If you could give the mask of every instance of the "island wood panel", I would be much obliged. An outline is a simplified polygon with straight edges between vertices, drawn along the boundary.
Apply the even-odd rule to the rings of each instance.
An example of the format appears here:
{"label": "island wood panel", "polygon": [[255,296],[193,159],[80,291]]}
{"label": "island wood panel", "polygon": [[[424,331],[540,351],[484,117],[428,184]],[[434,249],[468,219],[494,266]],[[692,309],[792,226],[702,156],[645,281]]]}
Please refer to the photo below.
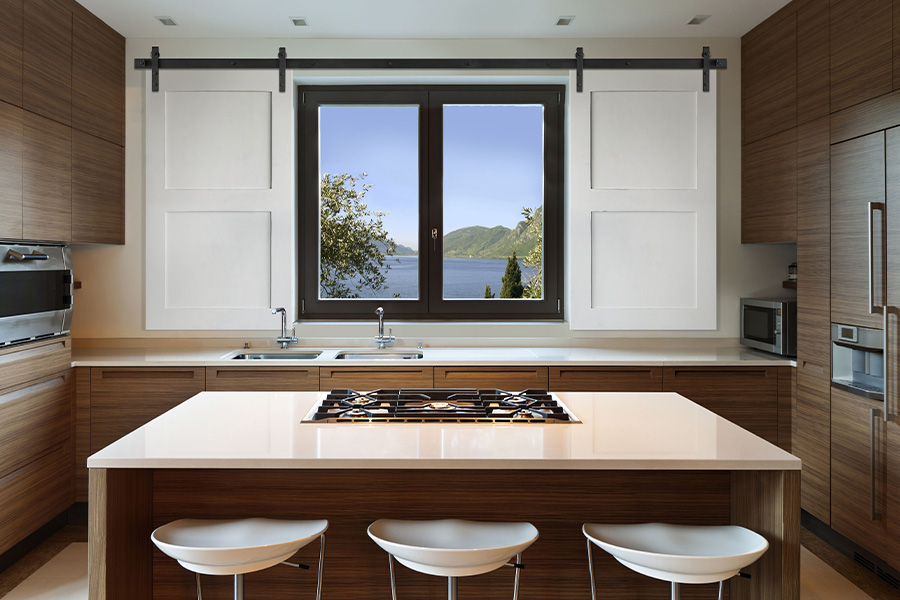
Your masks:
{"label": "island wood panel", "polygon": [[664,367],[664,390],[678,393],[774,444],[778,442],[778,367],[719,368],[699,367]]}
{"label": "island wood panel", "polygon": [[549,367],[549,390],[556,392],[570,391],[585,392],[658,392],[663,391],[663,367],[554,367]]}
{"label": "island wood panel", "polygon": [[886,534],[884,517],[886,486],[886,445],[885,430],[881,412],[882,402],[871,400],[833,388],[831,410],[832,501],[831,512],[831,528],[878,556],[884,556]]}
{"label": "island wood panel", "polygon": [[[146,547],[150,529],[181,517],[233,518],[262,515],[274,518],[328,518],[324,579],[324,597],[334,600],[378,600],[390,597],[387,557],[365,534],[369,524],[379,518],[460,518],[507,521],[526,520],[537,526],[541,537],[524,552],[520,599],[583,599],[590,596],[583,522],[633,522],[654,520],[690,524],[727,524],[731,518],[731,472],[431,470],[262,470],[154,470],[152,477],[153,521],[144,532],[135,532],[135,542]],[[632,572],[595,547],[593,555],[601,599],[668,598],[668,584]],[[315,573],[277,567],[246,576],[246,592],[260,598],[314,597]],[[162,600],[193,597],[194,576],[170,558],[153,548],[153,599]],[[513,570],[500,569],[492,573],[460,580],[460,598],[503,598],[512,594]],[[414,572],[398,565],[399,598],[445,599],[447,580]],[[204,578],[204,597],[229,598],[231,582],[226,578]],[[683,598],[714,598],[716,584],[684,587]],[[315,565],[319,545],[312,543],[297,554],[298,561]],[[796,512],[787,517],[798,520]],[[739,580],[732,587],[745,585]]]}
{"label": "island wood panel", "polygon": [[427,367],[319,367],[319,386],[321,390],[344,389],[353,389],[359,391],[368,391],[381,388],[413,388],[434,387],[434,368]]}
{"label": "island wood panel", "polygon": [[206,390],[211,391],[314,391],[319,390],[319,367],[206,367]]}
{"label": "island wood panel", "polygon": [[73,18],[72,59],[72,127],[120,146],[124,146],[125,66],[125,39],[94,15],[76,5]]}
{"label": "island wood panel", "polygon": [[72,125],[72,13],[68,6],[57,0],[24,0],[23,107],[27,110],[66,125]]}
{"label": "island wood panel", "polygon": [[801,507],[825,523],[830,523],[830,394],[831,356],[830,325],[831,321],[830,236],[830,140],[829,119],[825,117],[798,127],[798,235],[797,254],[800,267],[797,285],[798,310],[797,315],[797,354],[796,392],[792,426],[791,451],[802,460],[801,489]]}
{"label": "island wood panel", "polygon": [[0,101],[22,107],[23,44],[23,0],[0,0]]}
{"label": "island wood panel", "polygon": [[201,367],[191,368],[91,368],[90,451],[94,453],[196,394],[205,390],[205,369]]}
{"label": "island wood panel", "polygon": [[463,388],[498,389],[510,391],[519,391],[527,389],[548,389],[549,367],[515,367],[511,366],[491,367],[462,366],[445,367],[434,367],[434,388]]}
{"label": "island wood panel", "polygon": [[91,367],[77,367],[73,369],[74,387],[74,420],[73,424],[74,444],[74,461],[76,502],[88,502],[88,484],[89,474],[86,464],[87,458],[90,454],[90,401]]}
{"label": "island wood panel", "polygon": [[[881,314],[869,314],[870,275],[869,271],[868,202],[885,202],[885,139],[883,131],[833,145],[831,149],[831,279],[836,284],[831,287],[831,322],[867,327],[882,328]],[[882,250],[884,236],[881,213],[876,212],[873,229],[872,273],[874,290],[873,302],[880,307],[884,288]]]}
{"label": "island wood panel", "polygon": [[[0,102],[0,238],[21,239],[23,234],[23,201],[22,192],[23,182],[22,178],[23,158],[23,131],[22,110],[4,102]],[[0,60],[0,66],[4,61]]]}
{"label": "island wood panel", "polygon": [[37,115],[25,112],[23,119],[23,237],[29,240],[52,241],[69,241],[71,237],[71,152],[72,148],[71,128]]}
{"label": "island wood panel", "polygon": [[742,146],[741,243],[778,242],[795,242],[797,233],[797,129],[793,128],[773,136]]}
{"label": "island wood panel", "polygon": [[70,439],[72,420],[71,374],[69,370],[48,379],[17,388],[12,388],[0,394],[0,475],[6,474],[51,448]]}
{"label": "island wood panel", "polygon": [[17,470],[0,477],[0,542],[0,553],[4,552],[68,508],[74,501],[74,479],[72,467],[72,443],[68,441],[55,447]]}
{"label": "island wood panel", "polygon": [[[797,120],[797,62],[796,58],[797,26],[796,8],[794,4],[789,5],[771,16],[741,38],[742,142],[747,144],[795,127]],[[776,71],[781,75],[776,78],[771,75]]]}
{"label": "island wood panel", "polygon": [[77,243],[125,244],[124,180],[124,147],[73,129],[72,134],[71,209],[71,241]]}
{"label": "island wood panel", "polygon": [[830,115],[830,85],[829,28],[830,8],[828,0],[804,0],[799,3],[796,15],[797,37],[796,51],[797,55],[797,125]]}
{"label": "island wood panel", "polygon": [[892,8],[893,0],[830,0],[830,53],[831,111],[837,111],[892,91],[893,87],[893,17]]}
{"label": "island wood panel", "polygon": [[70,369],[71,365],[71,340],[67,338],[59,338],[26,345],[13,347],[0,350],[0,390],[14,386],[19,386]]}

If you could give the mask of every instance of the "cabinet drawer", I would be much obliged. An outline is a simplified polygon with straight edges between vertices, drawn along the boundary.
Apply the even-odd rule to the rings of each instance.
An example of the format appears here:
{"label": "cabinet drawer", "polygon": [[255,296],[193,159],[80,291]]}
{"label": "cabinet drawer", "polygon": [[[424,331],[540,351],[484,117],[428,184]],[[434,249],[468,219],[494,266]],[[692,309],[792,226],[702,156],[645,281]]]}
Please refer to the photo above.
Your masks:
{"label": "cabinet drawer", "polygon": [[420,388],[433,386],[433,367],[418,368],[414,367],[392,367],[378,368],[356,367],[321,367],[319,371],[319,385],[321,390],[342,389],[353,389],[359,391],[383,388]]}
{"label": "cabinet drawer", "polygon": [[662,367],[551,367],[549,374],[549,390],[554,391],[600,392],[647,392],[662,391],[663,385],[663,372]]}
{"label": "cabinet drawer", "polygon": [[206,390],[214,391],[314,391],[319,389],[319,367],[302,368],[260,367],[249,368],[208,367],[206,373]]}
{"label": "cabinet drawer", "polygon": [[71,368],[71,340],[67,338],[61,338],[18,347],[8,348],[0,351],[0,390],[12,387],[17,387],[38,379],[44,379],[49,376]]}
{"label": "cabinet drawer", "polygon": [[510,391],[519,391],[530,388],[547,389],[548,385],[548,367],[508,367],[434,367],[434,387],[439,388],[495,388]]}
{"label": "cabinet drawer", "polygon": [[0,475],[5,474],[54,446],[63,442],[71,437],[71,402],[70,371],[59,376],[0,394]]}
{"label": "cabinet drawer", "polygon": [[72,466],[72,446],[70,442],[66,442],[24,466],[0,478],[0,553],[4,552],[69,507],[74,501],[74,480]]}

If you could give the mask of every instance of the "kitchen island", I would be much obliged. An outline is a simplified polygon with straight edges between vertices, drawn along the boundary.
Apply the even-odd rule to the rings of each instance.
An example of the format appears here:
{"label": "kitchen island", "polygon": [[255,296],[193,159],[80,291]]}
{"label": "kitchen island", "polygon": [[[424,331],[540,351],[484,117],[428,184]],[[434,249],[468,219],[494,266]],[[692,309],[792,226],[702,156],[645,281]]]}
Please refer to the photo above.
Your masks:
{"label": "kitchen island", "polygon": [[[753,576],[731,582],[731,598],[799,599],[799,460],[675,393],[562,393],[558,395],[581,423],[301,423],[319,394],[299,392],[203,392],[90,457],[90,599],[183,599],[193,595],[193,575],[153,548],[148,537],[153,528],[180,517],[234,518],[252,516],[329,519],[323,592],[328,599],[390,598],[386,557],[364,533],[368,524],[379,518],[457,518],[531,521],[541,537],[525,554],[521,599],[590,597],[582,522],[663,521],[690,524],[742,524],[766,536],[771,546],[761,560],[746,570]],[[634,574],[598,550],[595,557],[600,598],[666,598],[667,584]],[[282,566],[247,576],[247,593],[263,598],[314,597],[315,577]],[[512,572],[503,570],[460,582],[460,598],[506,597],[511,591]],[[446,592],[443,580],[399,569],[400,598],[443,598]],[[224,578],[206,578],[205,598],[227,597],[230,583]],[[713,586],[686,586],[685,598],[714,596]],[[314,563],[315,548],[306,548],[297,559]]]}

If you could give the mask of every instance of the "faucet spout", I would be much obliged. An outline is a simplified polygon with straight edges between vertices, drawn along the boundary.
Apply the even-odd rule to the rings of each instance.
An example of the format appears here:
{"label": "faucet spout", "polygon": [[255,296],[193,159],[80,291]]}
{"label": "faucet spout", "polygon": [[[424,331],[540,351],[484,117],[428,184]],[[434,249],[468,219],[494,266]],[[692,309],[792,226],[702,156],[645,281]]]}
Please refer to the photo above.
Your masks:
{"label": "faucet spout", "polygon": [[378,318],[378,335],[374,338],[377,348],[383,349],[388,345],[393,345],[395,341],[395,338],[392,334],[392,330],[389,330],[389,334],[385,336],[383,331],[384,327],[384,323],[383,319],[384,311],[383,307],[378,307],[375,312]]}
{"label": "faucet spout", "polygon": [[281,313],[281,335],[276,338],[276,343],[281,344],[281,349],[287,349],[290,344],[298,344],[298,339],[295,334],[295,330],[293,326],[292,327],[291,335],[289,337],[287,330],[287,318],[286,309],[282,307],[272,309],[272,314],[276,314]]}

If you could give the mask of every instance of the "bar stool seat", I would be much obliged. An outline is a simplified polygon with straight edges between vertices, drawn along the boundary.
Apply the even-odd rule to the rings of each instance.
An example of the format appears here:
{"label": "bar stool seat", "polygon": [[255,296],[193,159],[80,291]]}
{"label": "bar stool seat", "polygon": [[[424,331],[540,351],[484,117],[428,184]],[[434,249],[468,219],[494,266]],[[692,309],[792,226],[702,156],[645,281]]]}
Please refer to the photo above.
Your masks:
{"label": "bar stool seat", "polygon": [[321,538],[317,598],[320,598],[324,547],[324,535],[328,525],[327,520],[281,520],[261,518],[231,520],[185,519],[173,521],[152,531],[151,539],[162,552],[175,559],[185,568],[198,574],[197,580],[199,596],[199,574],[235,575],[235,598],[240,598],[243,594],[242,574],[261,570],[281,563],[317,538]]}
{"label": "bar stool seat", "polygon": [[521,566],[520,554],[538,538],[538,530],[531,523],[511,523],[481,522],[453,519],[421,521],[382,519],[371,524],[368,529],[369,536],[389,554],[392,590],[396,599],[393,569],[393,557],[408,568],[425,574],[448,577],[448,597],[456,598],[456,578],[486,573],[508,564],[514,556],[518,559],[511,565],[516,567],[514,598],[518,591],[519,573]]}
{"label": "bar stool seat", "polygon": [[591,542],[604,549],[626,567],[647,576],[671,582],[673,599],[679,598],[679,584],[720,583],[720,599],[722,594],[722,582],[738,574],[740,570],[756,561],[768,548],[768,541],[759,534],[739,526],[691,526],[656,523],[628,524],[601,524],[585,523],[582,530],[588,541],[588,553],[591,576],[592,598],[596,597],[591,550]]}

